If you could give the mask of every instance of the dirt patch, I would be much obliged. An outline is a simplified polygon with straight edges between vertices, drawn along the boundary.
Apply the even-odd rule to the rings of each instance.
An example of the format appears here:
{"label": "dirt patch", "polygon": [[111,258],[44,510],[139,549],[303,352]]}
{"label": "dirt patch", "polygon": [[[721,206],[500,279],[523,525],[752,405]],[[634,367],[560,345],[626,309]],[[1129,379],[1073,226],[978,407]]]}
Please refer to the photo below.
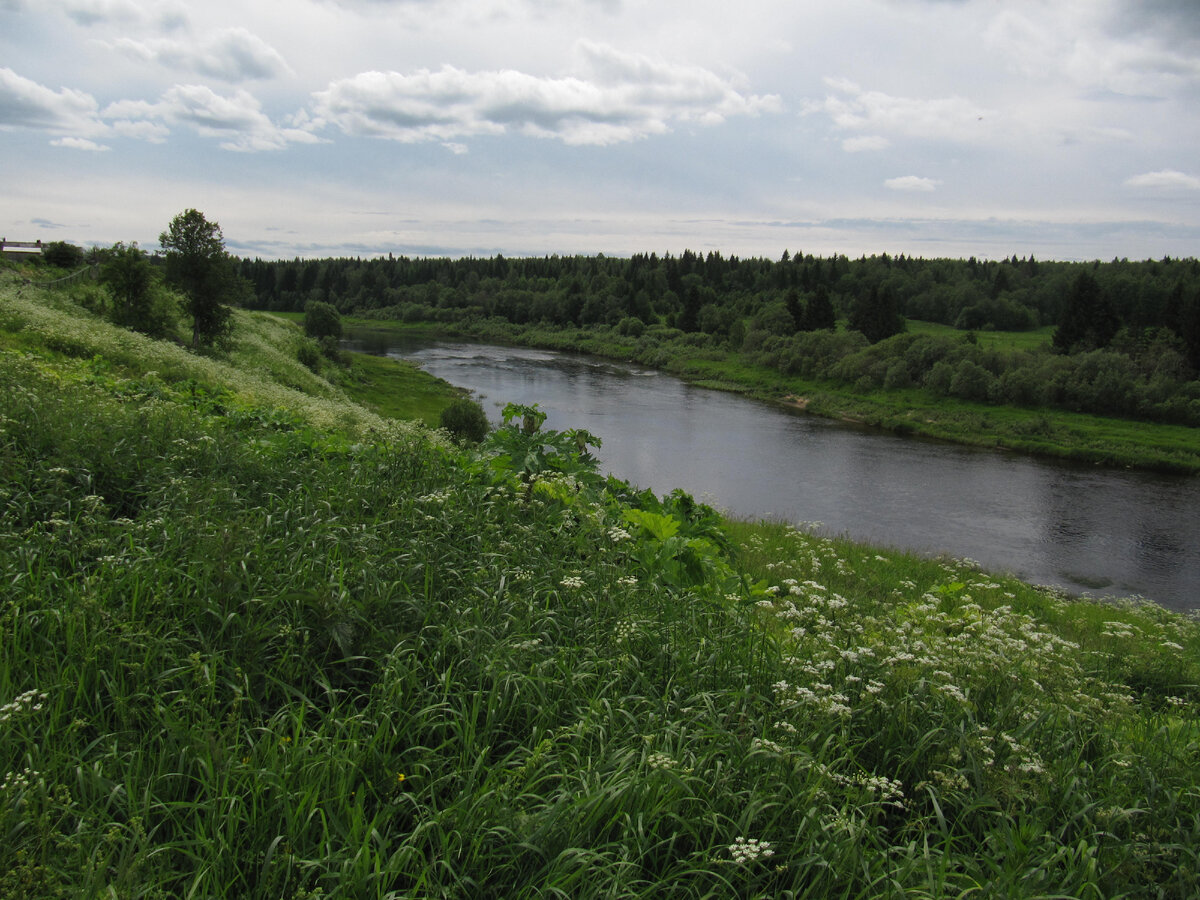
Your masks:
{"label": "dirt patch", "polygon": [[782,397],[782,402],[786,404],[802,410],[806,410],[809,404],[809,398],[791,394]]}

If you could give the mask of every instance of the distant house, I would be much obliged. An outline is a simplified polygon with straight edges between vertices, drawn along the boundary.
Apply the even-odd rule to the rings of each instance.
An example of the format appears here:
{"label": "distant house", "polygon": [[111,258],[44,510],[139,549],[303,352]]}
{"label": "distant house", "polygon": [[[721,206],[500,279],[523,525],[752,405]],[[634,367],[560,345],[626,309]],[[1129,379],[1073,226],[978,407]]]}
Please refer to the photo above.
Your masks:
{"label": "distant house", "polygon": [[43,249],[42,240],[32,241],[10,241],[5,238],[0,238],[0,257],[9,258],[17,258],[26,257],[32,253],[41,253]]}

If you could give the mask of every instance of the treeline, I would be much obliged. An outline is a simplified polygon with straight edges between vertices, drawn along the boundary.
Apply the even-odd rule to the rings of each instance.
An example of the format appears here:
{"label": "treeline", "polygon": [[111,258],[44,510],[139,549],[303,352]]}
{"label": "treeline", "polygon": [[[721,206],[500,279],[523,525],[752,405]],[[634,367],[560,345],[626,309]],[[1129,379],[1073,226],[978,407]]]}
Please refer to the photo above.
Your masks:
{"label": "treeline", "polygon": [[[493,258],[406,258],[239,261],[261,309],[298,311],[315,301],[369,316],[451,324],[501,322],[522,328],[610,326],[619,337],[638,343],[634,354],[649,361],[662,354],[661,344],[686,346],[688,352],[740,351],[748,361],[792,375],[834,380],[863,390],[920,387],[935,394],[983,402],[1056,408],[1200,426],[1200,260],[1190,259],[1072,263],[1013,258],[997,261],[934,259],[881,255],[856,259],[784,253],[778,261],[686,252],[679,256]],[[984,349],[970,340],[972,332],[1028,330],[1055,325],[1053,347],[1038,350]],[[907,318],[962,328],[967,340],[904,335]]]}
{"label": "treeline", "polygon": [[272,261],[242,259],[240,273],[251,282],[260,308],[300,311],[310,299],[331,303],[344,312],[392,308],[399,318],[455,320],[468,316],[499,316],[517,324],[615,325],[625,318],[714,334],[729,334],[737,321],[759,316],[776,333],[824,324],[819,315],[805,323],[805,314],[828,302],[837,317],[849,320],[871,303],[902,316],[972,330],[1026,330],[1061,322],[1073,284],[1085,273],[1095,280],[1100,296],[1120,325],[1136,331],[1172,325],[1173,308],[1195,301],[1200,291],[1200,261],[1195,259],[1098,263],[1039,262],[1032,258],[993,261],[913,258],[885,254],[857,259],[785,253],[779,261],[688,252],[678,255],[639,254],[629,258],[594,256],[523,258],[387,258]]}

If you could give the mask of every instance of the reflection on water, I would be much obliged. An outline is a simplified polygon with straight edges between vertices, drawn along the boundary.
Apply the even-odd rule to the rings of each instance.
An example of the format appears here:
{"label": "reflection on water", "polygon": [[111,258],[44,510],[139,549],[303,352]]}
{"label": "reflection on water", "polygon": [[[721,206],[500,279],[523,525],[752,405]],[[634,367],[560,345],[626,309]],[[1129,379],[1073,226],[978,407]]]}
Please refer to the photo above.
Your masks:
{"label": "reflection on water", "polygon": [[419,342],[355,332],[354,348],[408,358],[433,374],[473,391],[497,423],[504,403],[538,403],[548,414],[546,428],[585,428],[603,439],[598,455],[605,470],[661,494],[677,487],[739,516],[822,523],[826,531],[881,545],[974,559],[991,569],[1010,572],[1035,583],[1056,585],[1078,593],[1143,595],[1176,609],[1200,608],[1200,479],[1072,466],[860,429],[734,395],[692,387],[671,377],[633,365],[545,351],[459,343]]}

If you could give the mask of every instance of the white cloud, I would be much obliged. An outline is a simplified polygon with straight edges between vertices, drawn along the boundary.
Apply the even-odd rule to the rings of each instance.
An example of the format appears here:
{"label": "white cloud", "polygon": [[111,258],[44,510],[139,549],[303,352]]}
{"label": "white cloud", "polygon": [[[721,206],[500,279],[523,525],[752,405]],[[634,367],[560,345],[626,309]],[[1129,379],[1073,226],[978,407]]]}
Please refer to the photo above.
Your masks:
{"label": "white cloud", "polygon": [[1197,30],[1197,17],[1193,0],[1177,3],[1156,3],[1160,7],[1177,7],[1167,16],[1148,10],[1149,0],[1118,0],[1104,4],[1082,3],[1044,4],[1024,10],[1012,4],[995,15],[985,29],[985,42],[1003,54],[1015,70],[1028,77],[1065,80],[1079,89],[1098,89],[1132,97],[1169,95],[1186,85],[1200,81],[1200,59],[1194,46],[1187,45],[1187,32]]}
{"label": "white cloud", "polygon": [[0,68],[0,126],[36,128],[87,135],[103,133],[106,127],[97,117],[98,103],[90,94],[67,88],[55,91],[20,75],[8,68]]}
{"label": "white cloud", "polygon": [[140,41],[124,37],[115,42],[115,48],[136,59],[205,75],[230,82],[270,78],[291,73],[290,68],[280,53],[260,38],[240,26],[223,30],[197,42],[163,38]]}
{"label": "white cloud", "polygon": [[89,139],[73,137],[66,137],[52,140],[51,143],[54,146],[87,151],[107,151],[111,149],[109,146],[99,144]]}
{"label": "white cloud", "polygon": [[469,72],[447,65],[434,72],[424,68],[413,73],[367,72],[331,83],[327,89],[313,95],[316,114],[351,135],[383,137],[407,143],[430,140],[449,141],[458,138],[514,132],[537,137],[557,138],[568,144],[604,145],[629,141],[669,131],[674,123],[718,124],[729,116],[754,115],[779,109],[778,97],[747,95],[734,88],[730,80],[699,66],[670,64],[584,40],[576,43],[577,74],[547,78],[512,70]]}
{"label": "white cloud", "polygon": [[132,0],[67,0],[62,5],[64,12],[74,21],[81,25],[90,26],[102,23],[121,23],[140,20],[143,16],[143,9]]}
{"label": "white cloud", "polygon": [[116,119],[109,123],[114,133],[119,135],[156,144],[164,143],[170,134],[170,129],[161,123],[146,120]]}
{"label": "white cloud", "polygon": [[57,4],[52,0],[46,0],[47,5],[58,5],[67,16],[78,25],[89,27],[108,25],[127,26],[134,24],[152,24],[167,30],[183,27],[187,20],[186,6],[175,0],[153,0],[149,2],[138,2],[134,0],[58,0]]}
{"label": "white cloud", "polygon": [[858,137],[847,138],[842,141],[842,148],[847,152],[851,153],[869,151],[880,151],[890,146],[891,142],[885,137],[878,135],[866,135]]}
{"label": "white cloud", "polygon": [[1159,170],[1141,174],[1131,177],[1124,182],[1125,186],[1137,188],[1200,190],[1200,177],[1193,176],[1176,170]]}
{"label": "white cloud", "polygon": [[[835,93],[829,93],[823,101],[806,103],[805,113],[827,113],[835,127],[841,130],[868,132],[866,148],[878,149],[878,140],[887,135],[910,138],[951,141],[969,141],[983,137],[982,122],[996,114],[958,96],[924,99],[893,96],[880,91],[868,91],[848,79],[826,78],[825,82]],[[865,149],[862,145],[851,145],[847,150]]]}
{"label": "white cloud", "polygon": [[887,179],[884,183],[885,187],[892,190],[907,192],[932,192],[941,181],[914,175],[908,175]]}
{"label": "white cloud", "polygon": [[202,136],[223,139],[220,145],[223,149],[239,151],[279,150],[291,143],[317,143],[320,139],[311,132],[311,126],[281,127],[271,121],[256,98],[245,90],[238,90],[230,95],[221,95],[204,85],[176,85],[164,93],[159,102],[133,101],[120,101],[105,108],[102,115],[119,122],[121,133],[142,137],[153,142],[160,142],[168,132],[163,122],[190,126]]}

